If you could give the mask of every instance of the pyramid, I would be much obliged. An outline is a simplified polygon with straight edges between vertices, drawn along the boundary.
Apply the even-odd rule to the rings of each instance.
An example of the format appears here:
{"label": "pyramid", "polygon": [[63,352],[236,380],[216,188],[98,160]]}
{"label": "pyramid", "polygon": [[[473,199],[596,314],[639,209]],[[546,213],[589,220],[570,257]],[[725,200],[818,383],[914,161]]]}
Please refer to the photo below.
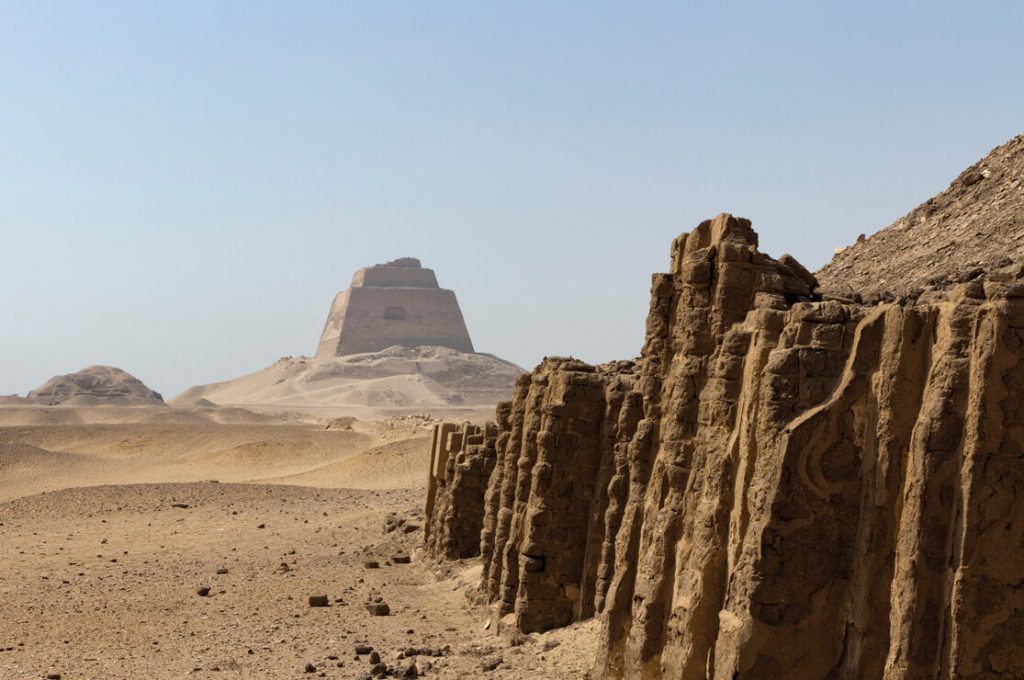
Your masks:
{"label": "pyramid", "polygon": [[353,277],[350,287],[335,297],[316,352],[317,359],[380,351],[393,346],[413,348],[427,346],[445,347],[467,353],[473,353],[474,349],[454,292],[440,288],[433,270],[423,267],[417,258],[402,258],[358,270]]}

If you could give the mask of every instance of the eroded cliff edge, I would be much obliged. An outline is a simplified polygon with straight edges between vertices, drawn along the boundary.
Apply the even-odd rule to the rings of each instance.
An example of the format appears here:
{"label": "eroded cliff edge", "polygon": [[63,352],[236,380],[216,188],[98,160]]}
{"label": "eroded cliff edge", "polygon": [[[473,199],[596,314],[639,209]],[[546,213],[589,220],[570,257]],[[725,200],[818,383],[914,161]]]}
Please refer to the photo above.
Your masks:
{"label": "eroded cliff edge", "polygon": [[758,251],[750,222],[723,214],[675,240],[669,273],[654,275],[644,351],[638,360],[593,367],[571,359],[549,359],[518,381],[511,404],[500,407],[493,447],[475,448],[473,462],[455,454],[446,473],[454,478],[459,464],[488,472],[488,485],[463,484],[439,504],[447,514],[432,519],[435,535],[475,534],[480,524],[444,519],[481,511],[480,554],[484,568],[481,589],[497,614],[524,632],[544,630],[599,615],[604,636],[594,671],[606,678],[1024,678],[1024,286],[1019,269],[1004,270],[897,304],[862,305],[817,297],[815,278],[789,256],[774,260]]}

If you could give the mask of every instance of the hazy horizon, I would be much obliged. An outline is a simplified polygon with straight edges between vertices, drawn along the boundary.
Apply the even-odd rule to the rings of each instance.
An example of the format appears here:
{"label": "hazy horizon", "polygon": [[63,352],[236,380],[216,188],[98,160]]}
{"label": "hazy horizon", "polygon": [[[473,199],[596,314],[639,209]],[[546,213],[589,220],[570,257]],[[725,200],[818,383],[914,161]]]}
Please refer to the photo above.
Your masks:
{"label": "hazy horizon", "polygon": [[3,237],[0,363],[0,394],[24,394],[53,376],[100,363],[122,367],[168,398],[189,387],[257,371],[284,355],[313,354],[332,299],[358,268],[404,256],[418,257],[457,295],[476,349],[530,368],[546,355],[573,355],[590,362],[634,357],[642,344],[650,273],[666,269],[671,239],[721,211],[750,218],[767,254],[790,253],[814,271],[860,234],[875,232],[947,186],[960,171],[1024,128],[1018,37],[1024,12],[1019,3],[827,6],[811,3],[683,7],[665,2],[637,5],[524,3],[513,5],[387,4],[113,3],[0,4],[0,233]]}

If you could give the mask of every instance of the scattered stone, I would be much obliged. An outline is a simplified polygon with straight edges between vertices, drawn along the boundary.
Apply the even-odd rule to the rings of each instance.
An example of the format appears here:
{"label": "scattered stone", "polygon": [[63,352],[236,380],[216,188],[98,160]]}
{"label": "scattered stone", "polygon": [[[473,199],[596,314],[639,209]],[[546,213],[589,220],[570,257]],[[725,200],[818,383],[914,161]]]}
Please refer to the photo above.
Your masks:
{"label": "scattered stone", "polygon": [[501,657],[485,661],[481,665],[481,669],[486,672],[489,672],[494,670],[503,663],[503,659]]}
{"label": "scattered stone", "polygon": [[411,563],[411,557],[406,554],[399,554],[392,557],[392,562],[395,564],[407,564]]}
{"label": "scattered stone", "polygon": [[211,591],[211,588],[207,586],[202,586],[197,589],[196,593],[201,597],[207,597]]}
{"label": "scattered stone", "polygon": [[369,658],[369,662],[372,664],[378,664],[381,660],[380,654],[376,651],[371,651]]}
{"label": "scattered stone", "polygon": [[308,597],[309,607],[327,607],[329,604],[329,599],[327,595],[312,595]]}
{"label": "scattered stone", "polygon": [[190,507],[189,504],[185,503],[173,503],[170,505],[174,508],[187,509]]}
{"label": "scattered stone", "polygon": [[372,560],[364,562],[364,569],[379,569],[380,565],[378,561]]}
{"label": "scattered stone", "polygon": [[366,610],[373,616],[387,616],[391,613],[388,604],[381,602],[372,602],[366,604]]}
{"label": "scattered stone", "polygon": [[313,663],[307,663],[305,666],[305,673],[310,674],[316,672],[317,668]]}
{"label": "scattered stone", "polygon": [[229,571],[227,567],[225,566],[221,566],[216,570],[216,574],[220,575],[224,575],[228,573]]}
{"label": "scattered stone", "polygon": [[369,654],[374,651],[374,648],[371,646],[363,644],[356,644],[355,647],[355,653],[358,655],[364,655]]}

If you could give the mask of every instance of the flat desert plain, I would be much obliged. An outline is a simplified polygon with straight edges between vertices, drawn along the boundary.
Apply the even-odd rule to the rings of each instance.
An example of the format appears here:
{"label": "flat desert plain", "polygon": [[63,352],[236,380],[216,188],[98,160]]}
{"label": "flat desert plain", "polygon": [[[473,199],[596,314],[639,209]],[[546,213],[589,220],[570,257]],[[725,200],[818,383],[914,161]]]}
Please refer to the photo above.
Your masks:
{"label": "flat desert plain", "polygon": [[[481,570],[475,560],[437,565],[422,555],[422,509],[430,440],[430,420],[415,418],[353,423],[326,430],[325,424],[232,411],[217,416],[167,407],[155,409],[0,409],[0,678],[361,678],[383,673],[393,677],[583,678],[594,656],[594,623],[526,637],[495,634],[486,628],[487,612],[471,600]],[[388,616],[373,615],[366,604],[387,605]],[[313,596],[326,596],[328,606],[310,606]]]}

